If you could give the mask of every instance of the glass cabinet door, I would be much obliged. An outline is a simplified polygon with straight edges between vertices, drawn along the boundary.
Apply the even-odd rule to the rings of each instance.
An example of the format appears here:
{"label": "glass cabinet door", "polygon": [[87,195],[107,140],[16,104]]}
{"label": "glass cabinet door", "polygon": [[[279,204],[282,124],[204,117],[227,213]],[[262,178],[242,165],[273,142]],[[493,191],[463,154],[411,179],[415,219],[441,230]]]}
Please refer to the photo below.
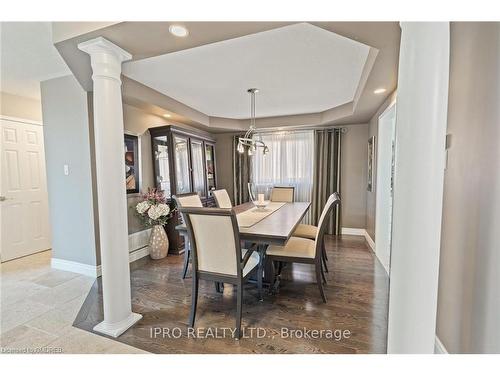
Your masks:
{"label": "glass cabinet door", "polygon": [[155,160],[154,159],[156,174],[156,185],[158,190],[162,191],[167,198],[171,198],[170,171],[167,136],[158,136],[153,138],[153,148]]}
{"label": "glass cabinet door", "polygon": [[188,139],[178,136],[173,136],[174,144],[175,165],[176,183],[176,194],[180,194],[187,193],[191,192],[191,176],[189,164]]}
{"label": "glass cabinet door", "polygon": [[193,186],[193,190],[198,193],[202,197],[206,196],[205,187],[204,161],[203,158],[203,145],[202,141],[191,139],[191,158],[192,166]]}
{"label": "glass cabinet door", "polygon": [[205,144],[205,150],[207,181],[207,185],[208,191],[211,191],[216,189],[215,169],[215,153],[214,146],[210,144]]}

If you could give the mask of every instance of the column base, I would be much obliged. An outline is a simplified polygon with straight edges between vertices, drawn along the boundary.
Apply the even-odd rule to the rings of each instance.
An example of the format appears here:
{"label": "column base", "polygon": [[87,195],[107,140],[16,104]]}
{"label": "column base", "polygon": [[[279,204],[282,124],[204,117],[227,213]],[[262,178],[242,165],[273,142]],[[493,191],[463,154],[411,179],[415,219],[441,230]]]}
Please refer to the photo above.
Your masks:
{"label": "column base", "polygon": [[104,321],[96,325],[93,329],[95,331],[115,338],[119,336],[132,326],[143,317],[141,314],[131,312],[131,314],[125,319],[119,322],[110,324]]}

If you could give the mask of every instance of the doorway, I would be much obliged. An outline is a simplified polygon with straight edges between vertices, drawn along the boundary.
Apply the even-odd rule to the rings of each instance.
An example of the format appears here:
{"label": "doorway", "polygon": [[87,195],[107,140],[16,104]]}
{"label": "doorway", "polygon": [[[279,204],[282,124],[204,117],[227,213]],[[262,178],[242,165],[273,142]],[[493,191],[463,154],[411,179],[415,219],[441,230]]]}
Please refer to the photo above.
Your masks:
{"label": "doorway", "polygon": [[0,259],[4,262],[51,248],[48,206],[48,200],[44,149],[43,128],[41,124],[23,120],[2,117],[0,138],[1,150],[0,218],[1,222],[1,248]]}
{"label": "doorway", "polygon": [[392,211],[395,143],[396,108],[396,104],[392,103],[380,116],[378,122],[377,164],[376,193],[375,252],[380,261],[388,274],[390,273],[390,266],[392,227]]}

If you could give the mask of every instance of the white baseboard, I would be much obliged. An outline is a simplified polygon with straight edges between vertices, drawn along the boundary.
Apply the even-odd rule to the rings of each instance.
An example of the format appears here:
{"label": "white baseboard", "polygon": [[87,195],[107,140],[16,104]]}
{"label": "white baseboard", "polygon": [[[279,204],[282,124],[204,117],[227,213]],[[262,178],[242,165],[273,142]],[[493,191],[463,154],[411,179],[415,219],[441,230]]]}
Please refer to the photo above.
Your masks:
{"label": "white baseboard", "polygon": [[364,236],[365,234],[365,229],[363,228],[350,228],[342,227],[341,230],[341,234],[346,235],[351,235]]}
{"label": "white baseboard", "polygon": [[373,240],[368,233],[365,228],[351,228],[343,227],[340,232],[344,235],[352,235],[361,236],[365,237],[366,240],[373,252],[375,252],[375,244]]}
{"label": "white baseboard", "polygon": [[77,262],[56,258],[51,258],[51,267],[57,269],[77,273],[96,278],[101,274],[98,271],[98,267]]}
{"label": "white baseboard", "polygon": [[446,348],[440,340],[438,336],[436,334],[435,341],[435,354],[449,354]]}
{"label": "white baseboard", "polygon": [[[55,258],[51,258],[51,267],[57,269],[77,273],[96,278],[102,275],[101,265],[95,266],[82,263]],[[149,255],[149,246],[148,248],[149,237],[151,229],[149,229],[135,233],[129,235],[129,261],[130,263]]]}
{"label": "white baseboard", "polygon": [[148,256],[150,251],[149,250],[149,246],[145,246],[145,247],[138,249],[134,251],[129,254],[129,262],[131,263],[135,261],[144,257]]}
{"label": "white baseboard", "polygon": [[373,252],[375,252],[375,243],[371,237],[365,229],[365,233],[364,236],[366,240]]}

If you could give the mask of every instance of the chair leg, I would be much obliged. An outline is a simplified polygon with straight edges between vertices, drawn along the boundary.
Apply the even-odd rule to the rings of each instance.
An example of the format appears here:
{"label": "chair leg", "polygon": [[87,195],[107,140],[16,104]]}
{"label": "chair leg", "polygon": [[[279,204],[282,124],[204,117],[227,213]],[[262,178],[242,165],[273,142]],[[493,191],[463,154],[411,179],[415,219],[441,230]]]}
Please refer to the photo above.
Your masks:
{"label": "chair leg", "polygon": [[189,325],[191,328],[194,327],[197,306],[198,290],[199,284],[199,280],[196,274],[196,272],[193,272],[192,283],[192,300],[190,316],[189,321]]}
{"label": "chair leg", "polygon": [[271,276],[269,288],[269,292],[270,294],[274,294],[276,291],[276,277],[277,279],[276,272],[276,263],[275,261],[271,261]]}
{"label": "chair leg", "polygon": [[324,264],[320,263],[321,271],[322,279],[324,284],[326,285],[327,283],[326,277],[324,272],[323,265]]}
{"label": "chair leg", "polygon": [[263,301],[262,287],[263,281],[263,266],[264,262],[263,261],[265,251],[259,251],[260,258],[259,260],[259,264],[257,268],[257,282],[259,298],[259,301]]}
{"label": "chair leg", "polygon": [[325,253],[323,249],[321,259],[322,259],[322,263],[324,267],[325,272],[329,272],[327,264],[326,254]]}
{"label": "chair leg", "polygon": [[182,279],[185,279],[187,274],[189,263],[190,256],[190,252],[189,245],[187,245],[185,250],[184,259],[183,272]]}
{"label": "chair leg", "polygon": [[237,302],[236,319],[236,323],[235,328],[236,326],[236,331],[235,340],[239,340],[241,336],[241,327],[242,307],[243,292],[243,288],[242,284],[238,284],[240,285],[237,285]]}
{"label": "chair leg", "polygon": [[323,288],[321,272],[321,262],[320,264],[319,258],[315,265],[316,271],[316,277],[318,286],[324,303],[328,302],[327,301],[325,293]]}
{"label": "chair leg", "polygon": [[324,241],[323,239],[322,247],[323,253],[326,261],[328,261],[328,258],[325,245]]}

